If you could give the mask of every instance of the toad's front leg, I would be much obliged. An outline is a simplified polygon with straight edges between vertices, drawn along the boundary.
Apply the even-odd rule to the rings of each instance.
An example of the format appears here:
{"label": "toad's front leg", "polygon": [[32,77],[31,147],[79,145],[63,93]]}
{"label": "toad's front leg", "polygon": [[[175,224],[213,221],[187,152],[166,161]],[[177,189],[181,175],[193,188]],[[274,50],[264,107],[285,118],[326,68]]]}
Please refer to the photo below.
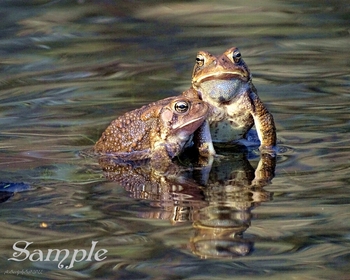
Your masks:
{"label": "toad's front leg", "polygon": [[252,93],[251,99],[253,104],[252,109],[252,115],[254,119],[254,122],[259,139],[261,143],[260,145],[260,149],[262,152],[272,150],[276,145],[276,129],[273,116],[267,109],[263,103],[258,96]]}
{"label": "toad's front leg", "polygon": [[201,126],[195,131],[193,141],[199,152],[199,155],[203,157],[211,157],[215,156],[216,153],[213,144],[209,125],[208,120],[205,120]]}

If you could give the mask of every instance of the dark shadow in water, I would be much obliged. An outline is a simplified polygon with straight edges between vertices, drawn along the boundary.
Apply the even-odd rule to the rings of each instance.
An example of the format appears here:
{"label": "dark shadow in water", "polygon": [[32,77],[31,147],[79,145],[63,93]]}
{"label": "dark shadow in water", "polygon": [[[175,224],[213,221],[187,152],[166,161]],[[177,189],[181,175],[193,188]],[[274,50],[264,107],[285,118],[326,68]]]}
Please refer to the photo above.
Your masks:
{"label": "dark shadow in water", "polygon": [[0,182],[0,203],[2,203],[6,201],[11,198],[14,194],[14,193],[26,191],[27,191],[33,188],[31,186],[27,184],[22,182],[18,183],[14,182]]}
{"label": "dark shadow in water", "polygon": [[[150,203],[149,211],[140,212],[139,216],[146,219],[168,219],[172,224],[176,224],[191,221],[194,229],[194,234],[190,239],[189,246],[192,253],[202,258],[233,258],[247,255],[253,251],[254,242],[244,237],[243,233],[250,227],[252,216],[251,211],[261,203],[272,200],[272,194],[262,188],[270,183],[274,176],[276,157],[268,154],[262,154],[255,170],[248,160],[246,152],[238,152],[227,155],[215,160],[211,168],[197,166],[193,164],[186,168],[180,168],[180,164],[166,173],[160,172],[151,168],[147,161],[123,163],[117,162],[112,158],[100,158],[99,162],[107,179],[116,182],[132,194],[133,198],[146,200]],[[189,166],[186,158],[182,159]]]}

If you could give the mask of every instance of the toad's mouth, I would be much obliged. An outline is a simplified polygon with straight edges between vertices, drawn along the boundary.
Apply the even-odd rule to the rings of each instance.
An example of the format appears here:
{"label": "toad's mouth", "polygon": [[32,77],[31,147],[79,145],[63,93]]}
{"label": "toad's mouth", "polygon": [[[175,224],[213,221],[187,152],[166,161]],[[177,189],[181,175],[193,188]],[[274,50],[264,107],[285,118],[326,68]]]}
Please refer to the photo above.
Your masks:
{"label": "toad's mouth", "polygon": [[203,75],[197,79],[193,79],[192,82],[194,85],[198,85],[201,83],[212,80],[224,80],[239,79],[244,81],[248,81],[249,79],[249,75],[248,77],[247,73],[240,71],[222,71],[222,72]]}
{"label": "toad's mouth", "polygon": [[185,127],[189,127],[192,129],[187,129],[195,131],[201,124],[204,120],[206,116],[207,115],[203,115],[203,116],[196,118],[194,118],[185,123],[172,126],[174,130],[180,129]]}

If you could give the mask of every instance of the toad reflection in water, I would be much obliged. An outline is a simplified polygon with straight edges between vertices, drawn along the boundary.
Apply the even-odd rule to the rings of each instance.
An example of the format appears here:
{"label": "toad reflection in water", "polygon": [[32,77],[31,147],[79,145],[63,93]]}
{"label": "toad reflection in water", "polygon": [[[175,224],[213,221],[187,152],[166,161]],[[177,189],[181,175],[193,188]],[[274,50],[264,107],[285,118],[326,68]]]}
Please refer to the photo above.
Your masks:
{"label": "toad reflection in water", "polygon": [[168,219],[173,224],[188,222],[192,222],[194,229],[194,236],[190,237],[189,247],[192,252],[202,258],[229,258],[248,255],[252,250],[255,242],[244,239],[243,233],[249,228],[252,216],[250,211],[261,203],[272,199],[272,194],[262,188],[270,183],[274,175],[276,158],[268,154],[263,154],[255,171],[247,159],[245,153],[236,153],[222,158],[219,162],[215,161],[209,175],[201,174],[201,168],[166,174],[158,172],[142,161],[139,165],[116,162],[113,158],[100,158],[100,164],[103,169],[106,178],[119,184],[132,194],[135,199],[143,199],[150,202],[149,211],[139,212],[139,216],[146,219]]}

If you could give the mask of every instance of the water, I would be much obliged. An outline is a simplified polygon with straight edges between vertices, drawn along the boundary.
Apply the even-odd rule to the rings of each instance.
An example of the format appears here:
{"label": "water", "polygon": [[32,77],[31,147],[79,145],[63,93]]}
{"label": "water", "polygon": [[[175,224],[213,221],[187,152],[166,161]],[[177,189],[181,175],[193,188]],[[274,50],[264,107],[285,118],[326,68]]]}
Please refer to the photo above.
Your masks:
{"label": "water", "polygon": [[[1,197],[1,252],[0,271],[4,279],[78,279],[82,278],[113,279],[350,279],[349,228],[350,198],[349,181],[350,152],[349,129],[349,9],[347,1],[322,2],[318,1],[257,1],[184,2],[166,1],[168,3],[100,0],[93,1],[1,1],[0,66],[0,172],[3,191]],[[276,165],[260,183],[262,188],[251,189],[247,187],[253,179],[259,160],[255,153],[247,159],[243,153],[233,153],[224,160],[215,163],[206,188],[199,185],[197,172],[185,172],[180,176],[152,174],[150,170],[141,170],[137,178],[146,182],[146,186],[116,175],[139,170],[114,166],[114,172],[103,173],[97,160],[81,153],[91,147],[111,120],[125,112],[155,100],[178,94],[190,86],[190,76],[197,51],[202,49],[218,55],[231,46],[238,46],[251,70],[260,96],[274,116],[278,130],[279,150]],[[57,261],[34,261],[46,257],[49,249],[69,250],[71,255],[63,264],[68,267],[75,249],[90,251],[93,241],[98,241],[94,252],[104,249],[109,252],[89,261],[75,262],[70,269],[58,268],[63,252]],[[19,241],[31,242],[27,248],[33,256],[22,261],[7,260],[14,257],[13,245]]]}

